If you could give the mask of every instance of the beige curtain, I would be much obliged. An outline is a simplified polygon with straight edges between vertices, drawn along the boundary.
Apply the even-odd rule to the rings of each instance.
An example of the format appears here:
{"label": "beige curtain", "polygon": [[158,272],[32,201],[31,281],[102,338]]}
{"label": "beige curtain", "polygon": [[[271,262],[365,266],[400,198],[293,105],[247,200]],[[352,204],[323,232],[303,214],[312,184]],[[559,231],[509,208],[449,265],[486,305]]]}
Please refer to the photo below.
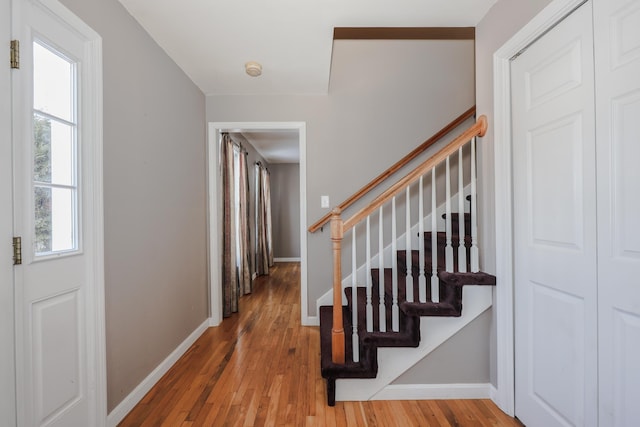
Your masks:
{"label": "beige curtain", "polygon": [[268,170],[260,163],[256,163],[254,167],[256,186],[256,273],[260,275],[269,274],[269,267],[273,265],[272,233],[271,218],[270,181]]}
{"label": "beige curtain", "polygon": [[238,304],[240,296],[250,293],[252,289],[252,280],[250,266],[249,196],[248,175],[246,153],[241,146],[235,145],[229,134],[223,134],[221,146],[221,163],[223,179],[223,308],[223,314],[226,318],[238,310]]}
{"label": "beige curtain", "polygon": [[221,161],[223,188],[223,279],[222,288],[223,286],[223,316],[228,317],[233,313],[238,311],[238,288],[236,248],[235,199],[235,190],[234,183],[235,179],[233,142],[228,134],[223,134],[221,145]]}
{"label": "beige curtain", "polygon": [[239,170],[237,175],[239,188],[237,193],[239,198],[237,216],[239,221],[238,234],[238,252],[239,256],[238,265],[239,290],[242,295],[251,293],[252,289],[252,280],[250,268],[250,241],[249,214],[249,189],[247,159],[247,151],[240,150],[238,162]]}
{"label": "beige curtain", "polygon": [[267,264],[270,268],[274,263],[273,251],[272,232],[271,204],[270,185],[270,175],[267,169],[263,167],[262,172],[262,188],[264,204],[265,231],[265,235],[267,251]]}

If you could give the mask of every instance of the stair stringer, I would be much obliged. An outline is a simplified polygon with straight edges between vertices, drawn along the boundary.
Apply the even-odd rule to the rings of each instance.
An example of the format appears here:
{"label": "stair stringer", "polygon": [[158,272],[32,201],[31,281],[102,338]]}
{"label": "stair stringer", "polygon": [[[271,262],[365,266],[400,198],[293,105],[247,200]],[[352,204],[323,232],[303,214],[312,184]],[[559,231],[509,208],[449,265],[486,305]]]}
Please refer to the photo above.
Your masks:
{"label": "stair stringer", "polygon": [[365,401],[375,399],[376,395],[382,391],[400,376],[450,338],[485,311],[492,306],[492,299],[493,291],[492,287],[478,286],[465,286],[463,292],[463,307],[461,317],[421,317],[420,325],[421,331],[421,340],[419,346],[415,348],[400,347],[396,348],[378,348],[378,373],[376,378],[370,379],[337,379],[336,394],[336,401]]}

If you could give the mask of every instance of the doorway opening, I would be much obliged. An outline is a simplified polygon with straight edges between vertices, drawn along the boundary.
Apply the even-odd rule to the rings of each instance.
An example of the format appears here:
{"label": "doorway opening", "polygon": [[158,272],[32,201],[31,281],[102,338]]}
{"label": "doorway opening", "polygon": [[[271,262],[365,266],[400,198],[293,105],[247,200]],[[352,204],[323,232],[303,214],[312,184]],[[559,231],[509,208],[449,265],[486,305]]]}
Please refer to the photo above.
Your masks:
{"label": "doorway opening", "polygon": [[210,326],[218,326],[223,319],[222,272],[221,264],[222,248],[222,179],[219,166],[220,158],[219,143],[222,133],[236,133],[234,134],[284,131],[297,133],[297,139],[299,155],[299,191],[300,207],[299,211],[300,225],[300,285],[301,321],[303,325],[311,324],[308,314],[307,277],[306,210],[306,124],[302,122],[210,122],[208,126],[207,156],[208,188],[208,234],[209,256],[209,286]]}

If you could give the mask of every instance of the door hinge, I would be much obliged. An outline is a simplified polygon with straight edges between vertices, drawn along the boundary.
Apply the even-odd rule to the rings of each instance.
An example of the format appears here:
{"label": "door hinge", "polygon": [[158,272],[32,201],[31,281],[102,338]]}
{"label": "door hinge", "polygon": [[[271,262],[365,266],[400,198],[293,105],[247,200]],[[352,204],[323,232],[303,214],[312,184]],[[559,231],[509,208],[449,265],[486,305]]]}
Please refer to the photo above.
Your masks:
{"label": "door hinge", "polygon": [[20,67],[20,60],[19,41],[17,40],[11,40],[10,43],[10,65],[12,69],[19,69]]}
{"label": "door hinge", "polygon": [[22,264],[22,250],[21,237],[13,237],[13,261],[14,265],[18,265]]}

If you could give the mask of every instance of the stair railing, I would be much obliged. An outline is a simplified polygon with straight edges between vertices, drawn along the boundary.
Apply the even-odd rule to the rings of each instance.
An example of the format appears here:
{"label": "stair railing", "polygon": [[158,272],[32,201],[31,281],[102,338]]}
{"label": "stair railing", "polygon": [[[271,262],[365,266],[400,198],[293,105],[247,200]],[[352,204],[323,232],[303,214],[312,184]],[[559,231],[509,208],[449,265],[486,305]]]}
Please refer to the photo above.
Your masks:
{"label": "stair railing", "polygon": [[[452,121],[428,139],[371,181],[337,206],[337,208],[343,211],[372,190],[384,181],[392,176],[413,160],[420,154],[433,145],[474,115],[477,107],[473,106]],[[308,228],[309,232],[314,233],[330,221],[333,212],[329,212]]]}
{"label": "stair railing", "polygon": [[[371,216],[378,210],[378,307],[375,311],[370,276],[366,280],[366,332],[373,332],[375,322],[380,332],[388,330],[399,331],[399,293],[404,290],[403,300],[414,302],[414,267],[413,260],[410,186],[418,182],[418,250],[419,264],[417,268],[418,298],[419,302],[439,303],[438,270],[455,271],[467,271],[467,264],[473,273],[479,270],[477,238],[476,176],[475,136],[484,136],[487,126],[486,116],[480,116],[475,123],[434,155],[422,163],[346,220],[341,219],[343,209],[340,205],[330,212],[331,235],[333,254],[333,298],[332,361],[336,364],[345,364],[345,335],[342,311],[342,244],[345,233],[352,231],[351,284],[352,320],[352,346],[353,362],[359,362],[358,290],[357,286],[356,225],[366,220],[366,276],[370,274],[372,261],[370,253],[371,239]],[[399,289],[396,240],[396,199],[403,191],[406,195],[404,202],[406,211],[405,252],[406,279],[403,287]],[[445,266],[441,265],[437,228],[436,167],[445,163],[445,212],[446,238],[444,254]],[[391,202],[391,279],[392,283],[391,308],[391,324],[387,325],[387,309],[385,299],[385,256],[383,207]],[[431,266],[426,265],[424,253],[427,242],[424,229],[423,194],[424,177],[431,174]],[[470,144],[469,198],[470,202],[470,243],[466,240],[465,192],[463,168],[463,148]],[[457,153],[457,187],[458,229],[452,230],[451,159]],[[454,245],[454,230],[457,234],[458,245]],[[376,323],[374,311],[378,313]]]}

